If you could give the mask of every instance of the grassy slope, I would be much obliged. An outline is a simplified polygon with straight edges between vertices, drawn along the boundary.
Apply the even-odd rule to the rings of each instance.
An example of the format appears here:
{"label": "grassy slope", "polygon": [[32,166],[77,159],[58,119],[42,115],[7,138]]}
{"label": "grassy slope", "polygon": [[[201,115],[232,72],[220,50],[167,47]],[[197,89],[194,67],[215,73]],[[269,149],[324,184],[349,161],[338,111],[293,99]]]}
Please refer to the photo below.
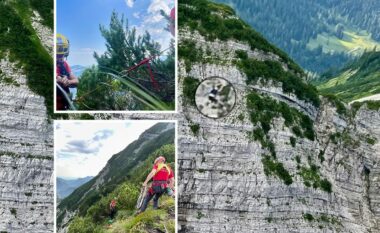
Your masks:
{"label": "grassy slope", "polygon": [[361,58],[354,62],[348,65],[335,74],[326,74],[319,79],[315,82],[320,92],[324,94],[334,94],[336,95],[345,101],[348,102],[365,97],[373,95],[380,93],[380,52],[369,52],[364,54]]}
{"label": "grassy slope", "polygon": [[337,38],[336,36],[332,34],[324,33],[318,34],[314,40],[312,37],[306,47],[311,50],[315,49],[319,46],[323,46],[323,52],[326,53],[342,52],[350,54],[357,56],[361,55],[365,50],[371,50],[375,48],[375,47],[380,48],[380,43],[372,39],[371,35],[365,31],[359,32],[352,29],[348,29],[342,32],[344,35],[342,39]]}

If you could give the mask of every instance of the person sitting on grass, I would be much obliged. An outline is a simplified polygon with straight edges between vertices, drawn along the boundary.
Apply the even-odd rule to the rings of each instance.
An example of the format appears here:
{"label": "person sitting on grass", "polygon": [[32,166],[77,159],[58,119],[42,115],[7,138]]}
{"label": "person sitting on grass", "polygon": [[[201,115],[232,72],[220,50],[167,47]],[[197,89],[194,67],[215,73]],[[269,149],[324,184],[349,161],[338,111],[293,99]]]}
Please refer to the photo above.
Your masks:
{"label": "person sitting on grass", "polygon": [[147,193],[141,206],[137,213],[138,214],[145,211],[148,205],[149,201],[153,198],[153,209],[158,209],[158,201],[161,196],[165,193],[172,195],[170,192],[174,186],[174,174],[172,170],[165,162],[166,161],[163,156],[159,156],[155,161],[152,171],[148,175],[142,186],[146,187],[149,181],[153,178],[153,182]]}

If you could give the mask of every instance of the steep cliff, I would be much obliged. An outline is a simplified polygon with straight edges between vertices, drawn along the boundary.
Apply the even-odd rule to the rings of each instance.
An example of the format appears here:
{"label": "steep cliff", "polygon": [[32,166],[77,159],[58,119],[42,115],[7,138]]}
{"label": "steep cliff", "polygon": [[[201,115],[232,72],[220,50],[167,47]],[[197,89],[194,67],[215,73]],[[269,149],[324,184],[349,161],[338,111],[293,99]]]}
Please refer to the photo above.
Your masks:
{"label": "steep cliff", "polygon": [[[48,117],[45,100],[41,95],[41,86],[48,89],[45,85],[45,77],[51,77],[52,71],[52,60],[48,52],[44,50],[43,44],[52,49],[52,33],[43,33],[53,31],[40,23],[41,19],[35,10],[36,22],[32,23],[32,8],[27,8],[29,1],[0,1],[1,12],[0,24],[0,118],[0,232],[53,232],[54,213],[53,190],[54,185],[53,174],[53,129]],[[45,66],[51,66],[51,71],[46,72]],[[39,82],[35,83],[36,74],[37,69]],[[31,57],[38,61],[31,61]],[[36,84],[41,84],[38,88]]]}
{"label": "steep cliff", "polygon": [[[303,74],[292,61],[268,44],[265,40],[237,18],[230,7],[200,0],[196,1],[179,1],[179,17],[184,18],[179,33],[179,78],[180,94],[179,111],[183,113],[179,127],[179,232],[378,232],[380,223],[379,202],[379,169],[380,113],[378,109],[368,108],[365,104],[354,110],[334,99],[318,97],[317,91],[302,80]],[[216,119],[207,118],[197,111],[193,98],[198,82],[213,76],[222,77],[230,82],[236,90],[237,101],[233,110],[227,117]],[[227,25],[234,25],[227,30]]]}

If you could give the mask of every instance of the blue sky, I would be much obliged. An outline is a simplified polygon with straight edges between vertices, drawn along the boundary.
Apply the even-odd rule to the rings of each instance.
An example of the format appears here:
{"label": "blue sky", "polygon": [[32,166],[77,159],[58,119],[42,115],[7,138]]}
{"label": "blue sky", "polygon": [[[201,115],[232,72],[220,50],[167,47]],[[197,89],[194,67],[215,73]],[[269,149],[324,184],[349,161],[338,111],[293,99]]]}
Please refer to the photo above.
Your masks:
{"label": "blue sky", "polygon": [[146,130],[159,121],[138,120],[140,121],[55,121],[55,146],[56,176],[69,179],[80,178],[88,176],[96,176],[104,167],[109,159],[115,154],[122,150],[135,140]]}
{"label": "blue sky", "polygon": [[57,32],[66,36],[70,41],[70,54],[68,61],[70,65],[81,65],[88,66],[96,63],[93,57],[93,52],[103,53],[105,50],[105,41],[101,35],[99,29],[99,24],[103,25],[108,27],[112,11],[115,10],[119,15],[124,14],[124,17],[128,19],[130,27],[136,27],[138,33],[142,34],[147,30],[151,34],[153,39],[160,43],[163,49],[167,47],[172,37],[170,33],[164,30],[166,26],[167,22],[160,14],[160,8],[168,14],[174,5],[174,0],[79,0],[57,0]]}

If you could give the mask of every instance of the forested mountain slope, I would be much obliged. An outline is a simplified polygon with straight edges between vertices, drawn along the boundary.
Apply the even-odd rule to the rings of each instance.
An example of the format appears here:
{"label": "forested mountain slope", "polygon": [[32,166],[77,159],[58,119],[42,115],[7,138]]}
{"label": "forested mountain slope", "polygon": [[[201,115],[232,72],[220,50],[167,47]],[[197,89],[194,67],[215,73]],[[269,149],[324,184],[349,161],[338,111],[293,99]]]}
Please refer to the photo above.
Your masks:
{"label": "forested mountain slope", "polygon": [[354,56],[360,55],[366,49],[371,49],[376,45],[379,49],[380,35],[380,27],[378,26],[380,22],[380,1],[374,0],[349,0],[345,1],[335,0],[306,1],[302,0],[285,1],[279,0],[215,0],[233,6],[239,16],[261,33],[270,41],[285,51],[298,63],[304,68],[314,72],[323,73],[332,67],[339,68]]}

